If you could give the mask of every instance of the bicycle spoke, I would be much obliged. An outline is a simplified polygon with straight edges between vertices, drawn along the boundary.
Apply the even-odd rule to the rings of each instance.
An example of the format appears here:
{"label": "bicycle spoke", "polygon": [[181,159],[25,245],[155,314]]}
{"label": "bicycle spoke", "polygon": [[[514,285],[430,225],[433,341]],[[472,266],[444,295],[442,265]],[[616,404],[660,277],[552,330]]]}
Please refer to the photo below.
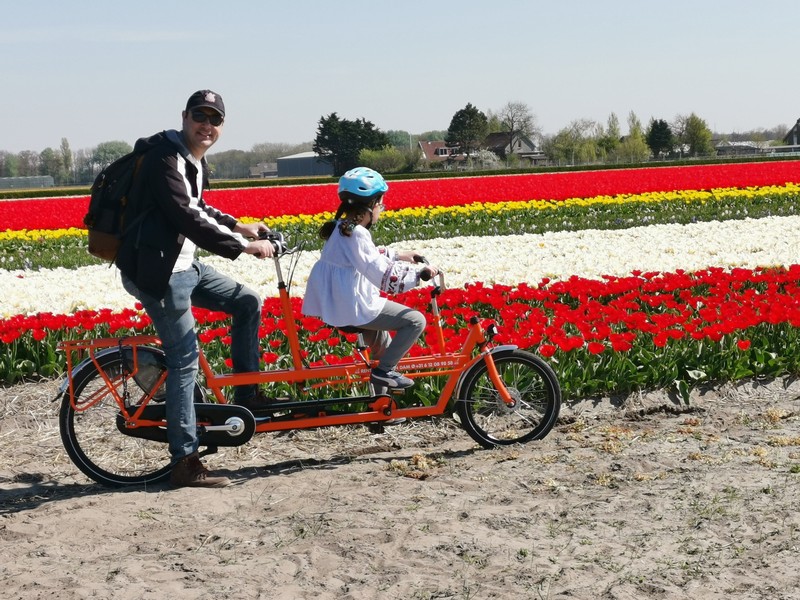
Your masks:
{"label": "bicycle spoke", "polygon": [[[170,457],[166,443],[125,435],[118,427],[120,408],[98,368],[102,370],[111,382],[119,396],[126,390],[132,395],[127,404],[133,406],[148,396],[149,390],[143,390],[132,377],[125,375],[119,354],[114,353],[105,356],[79,377],[75,384],[75,404],[79,410],[74,409],[68,396],[63,399],[60,417],[62,439],[68,454],[82,472],[96,481],[112,486],[136,484],[160,481],[169,475]],[[156,360],[161,358],[161,354],[154,354]]]}
{"label": "bicycle spoke", "polygon": [[496,368],[513,401],[510,405],[504,401],[490,379],[485,363],[477,363],[465,378],[464,391],[457,407],[462,424],[470,435],[482,445],[489,447],[500,444],[516,443],[544,437],[555,423],[560,405],[560,392],[553,372],[541,359],[525,352],[513,351],[494,358]]}

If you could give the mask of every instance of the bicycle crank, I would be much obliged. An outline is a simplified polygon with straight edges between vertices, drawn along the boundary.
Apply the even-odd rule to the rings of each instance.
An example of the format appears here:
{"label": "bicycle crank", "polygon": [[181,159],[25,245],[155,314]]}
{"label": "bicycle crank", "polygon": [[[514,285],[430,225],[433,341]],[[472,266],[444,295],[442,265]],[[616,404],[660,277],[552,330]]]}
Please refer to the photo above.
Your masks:
{"label": "bicycle crank", "polygon": [[[198,432],[201,446],[223,446],[230,447],[243,445],[249,441],[255,432],[256,423],[253,414],[246,408],[230,404],[195,403]],[[161,421],[158,426],[137,426],[135,422],[126,421],[122,414],[117,414],[117,426],[119,431],[129,436],[167,443],[166,424],[166,408],[164,404],[153,404],[145,408],[142,418],[152,421]]]}

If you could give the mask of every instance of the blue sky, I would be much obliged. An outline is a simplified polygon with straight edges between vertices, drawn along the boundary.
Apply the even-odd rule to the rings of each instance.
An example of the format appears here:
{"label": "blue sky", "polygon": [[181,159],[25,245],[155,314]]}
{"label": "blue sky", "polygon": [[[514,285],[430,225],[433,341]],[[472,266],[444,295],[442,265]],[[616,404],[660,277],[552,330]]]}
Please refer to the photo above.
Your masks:
{"label": "blue sky", "polygon": [[695,112],[715,131],[731,132],[793,124],[800,115],[800,80],[792,65],[797,56],[796,34],[800,5],[796,0],[546,0],[461,0],[453,2],[366,0],[184,1],[6,0],[0,9],[0,110],[5,118],[0,131],[0,150],[15,152],[58,147],[65,137],[73,150],[91,148],[104,141],[123,140],[132,143],[139,137],[180,125],[180,113],[188,96],[198,88],[211,88],[223,95],[228,113],[224,133],[213,150],[248,149],[261,142],[299,143],[313,140],[320,117],[335,112],[345,119],[365,118],[383,130],[405,130],[414,133],[447,128],[454,113],[469,102],[484,111],[498,110],[510,100],[527,103],[544,133],[551,135],[578,118],[604,123],[615,112],[624,130],[631,110],[646,125],[651,118],[672,119]]}

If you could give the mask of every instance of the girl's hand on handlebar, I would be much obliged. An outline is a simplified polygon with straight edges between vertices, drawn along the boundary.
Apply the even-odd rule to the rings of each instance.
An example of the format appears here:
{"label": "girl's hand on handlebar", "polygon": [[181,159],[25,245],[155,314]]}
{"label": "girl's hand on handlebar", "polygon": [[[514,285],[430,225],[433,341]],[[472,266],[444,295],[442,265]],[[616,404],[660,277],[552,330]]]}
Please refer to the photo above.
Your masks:
{"label": "girl's hand on handlebar", "polygon": [[440,271],[435,267],[428,265],[419,271],[419,278],[424,281],[428,281],[433,278],[439,275]]}
{"label": "girl's hand on handlebar", "polygon": [[416,251],[397,251],[397,260],[408,262],[424,262],[424,258]]}

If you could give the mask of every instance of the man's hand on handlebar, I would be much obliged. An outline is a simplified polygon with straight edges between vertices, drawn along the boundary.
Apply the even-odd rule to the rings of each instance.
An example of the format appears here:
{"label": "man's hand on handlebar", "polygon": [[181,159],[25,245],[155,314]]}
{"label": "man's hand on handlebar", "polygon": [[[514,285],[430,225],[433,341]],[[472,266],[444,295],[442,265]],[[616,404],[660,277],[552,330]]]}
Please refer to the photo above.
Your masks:
{"label": "man's hand on handlebar", "polygon": [[268,258],[275,255],[275,248],[271,240],[253,240],[248,243],[244,250],[245,253],[250,254],[260,259]]}
{"label": "man's hand on handlebar", "polygon": [[275,250],[275,246],[264,237],[271,231],[263,222],[245,223],[238,222],[234,228],[234,232],[239,233],[250,240],[246,247],[244,248],[244,252],[261,259],[274,256]]}
{"label": "man's hand on handlebar", "polygon": [[265,258],[279,256],[289,251],[288,250],[283,234],[279,232],[274,232],[265,227],[258,234],[258,239],[252,241],[245,247],[244,252],[253,255],[258,258]]}
{"label": "man's hand on handlebar", "polygon": [[262,222],[255,222],[253,223],[237,223],[234,228],[234,232],[239,233],[245,237],[252,240],[257,239],[264,234],[271,230]]}

